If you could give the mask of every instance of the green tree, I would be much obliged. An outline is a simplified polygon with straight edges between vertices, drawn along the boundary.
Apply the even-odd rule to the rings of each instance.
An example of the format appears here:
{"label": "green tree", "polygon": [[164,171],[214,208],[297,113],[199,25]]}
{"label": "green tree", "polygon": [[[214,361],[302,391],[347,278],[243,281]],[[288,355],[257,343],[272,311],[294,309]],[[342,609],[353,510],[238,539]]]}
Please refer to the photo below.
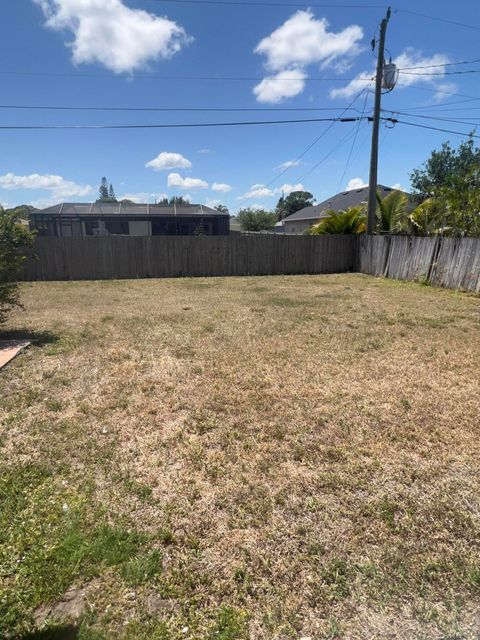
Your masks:
{"label": "green tree", "polygon": [[5,212],[13,215],[22,220],[28,220],[31,213],[32,213],[38,210],[30,205],[19,205],[9,209],[5,209]]}
{"label": "green tree", "polygon": [[215,205],[214,209],[221,213],[228,214],[229,214],[229,210],[227,206],[222,204],[220,204],[216,206]]}
{"label": "green tree", "polygon": [[410,233],[418,235],[435,235],[445,231],[444,226],[444,214],[438,202],[433,198],[428,198],[416,207],[408,216],[408,229]]}
{"label": "green tree", "polygon": [[17,282],[18,274],[23,263],[26,259],[25,248],[31,245],[34,237],[26,225],[22,222],[18,216],[13,213],[7,213],[0,206],[0,324],[5,321],[7,313],[15,306],[21,306],[19,298],[19,290]]}
{"label": "green tree", "polygon": [[412,186],[415,194],[420,201],[437,195],[439,190],[448,187],[454,187],[458,178],[464,179],[472,170],[480,164],[480,147],[475,146],[473,138],[469,138],[455,149],[447,142],[443,144],[440,150],[434,150],[421,167],[413,170],[410,176]]}
{"label": "green tree", "polygon": [[384,233],[397,233],[406,230],[408,223],[408,215],[407,211],[408,203],[408,196],[400,191],[393,191],[383,198],[377,193],[377,231]]}
{"label": "green tree", "polygon": [[106,177],[102,177],[101,182],[99,189],[99,196],[97,201],[100,202],[108,202],[109,200],[109,192],[108,183]]}
{"label": "green tree", "polygon": [[310,192],[302,191],[295,191],[286,196],[287,197],[281,196],[276,206],[275,212],[278,221],[306,207],[313,206],[315,201],[312,194]]}
{"label": "green tree", "polygon": [[335,212],[333,209],[326,212],[326,217],[322,219],[316,224],[311,227],[306,233],[308,235],[327,235],[339,234],[343,235],[350,234],[357,234],[365,232],[365,220],[366,222],[365,210],[363,206],[356,206],[344,211]]}
{"label": "green tree", "polygon": [[105,203],[112,202],[119,202],[116,198],[114,189],[112,183],[109,184],[106,177],[103,177],[99,188],[99,196],[96,202],[101,202]]}
{"label": "green tree", "polygon": [[166,196],[156,204],[174,206],[172,205],[186,206],[190,205],[190,202],[182,197],[183,196],[172,196],[169,200]]}
{"label": "green tree", "polygon": [[254,210],[250,208],[246,208],[239,211],[237,215],[237,219],[243,231],[253,231],[272,230],[278,220],[275,213],[264,210]]}
{"label": "green tree", "polygon": [[475,146],[472,136],[464,143],[453,149],[449,142],[444,143],[439,151],[434,151],[421,168],[413,170],[411,179],[415,194],[421,204],[409,217],[410,228],[413,233],[440,233],[444,235],[473,236],[480,236],[480,147]]}

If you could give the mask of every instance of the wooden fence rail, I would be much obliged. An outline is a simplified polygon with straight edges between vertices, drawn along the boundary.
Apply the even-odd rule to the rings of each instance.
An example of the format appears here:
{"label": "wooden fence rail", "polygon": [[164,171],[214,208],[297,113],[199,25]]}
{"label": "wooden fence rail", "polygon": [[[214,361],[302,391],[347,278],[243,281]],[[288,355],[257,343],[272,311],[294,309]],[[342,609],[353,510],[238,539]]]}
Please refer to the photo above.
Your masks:
{"label": "wooden fence rail", "polygon": [[41,280],[77,280],[163,277],[230,276],[331,273],[355,270],[357,250],[356,238],[352,236],[327,236],[323,237],[262,235],[254,236],[235,236],[212,237],[130,237],[126,236],[96,237],[37,237],[33,251],[37,258],[26,261],[22,279],[30,281]]}

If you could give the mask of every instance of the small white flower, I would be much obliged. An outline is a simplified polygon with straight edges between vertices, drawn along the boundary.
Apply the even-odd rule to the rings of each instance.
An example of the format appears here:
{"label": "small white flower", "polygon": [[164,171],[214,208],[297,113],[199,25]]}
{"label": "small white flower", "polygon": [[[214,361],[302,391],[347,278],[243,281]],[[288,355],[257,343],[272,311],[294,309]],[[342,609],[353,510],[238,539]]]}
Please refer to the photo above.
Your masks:
{"label": "small white flower", "polygon": [[186,626],[182,628],[182,633],[184,634],[188,633],[189,628],[187,627],[189,626]]}
{"label": "small white flower", "polygon": [[68,513],[70,509],[67,503],[63,503],[62,509],[64,513]]}

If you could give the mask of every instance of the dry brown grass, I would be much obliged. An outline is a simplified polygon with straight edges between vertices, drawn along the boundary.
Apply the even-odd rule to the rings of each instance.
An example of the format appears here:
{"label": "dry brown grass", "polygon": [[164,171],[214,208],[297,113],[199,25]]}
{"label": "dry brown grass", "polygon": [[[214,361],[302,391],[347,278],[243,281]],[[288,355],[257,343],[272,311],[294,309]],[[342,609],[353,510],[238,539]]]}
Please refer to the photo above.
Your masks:
{"label": "dry brown grass", "polygon": [[[2,407],[1,454],[7,467],[17,469],[33,464],[52,473],[54,504],[84,501],[87,515],[98,509],[97,519],[146,535],[135,561],[156,549],[161,556],[161,571],[130,582],[120,564],[72,572],[73,586],[85,588],[87,605],[81,626],[82,638],[107,637],[221,639],[349,638],[470,639],[479,637],[478,597],[480,593],[479,428],[480,330],[478,298],[447,291],[354,275],[158,280],[81,283],[34,283],[22,287],[26,311],[11,318],[11,328],[52,333],[0,373]],[[32,599],[16,616],[27,618],[43,598]]]}

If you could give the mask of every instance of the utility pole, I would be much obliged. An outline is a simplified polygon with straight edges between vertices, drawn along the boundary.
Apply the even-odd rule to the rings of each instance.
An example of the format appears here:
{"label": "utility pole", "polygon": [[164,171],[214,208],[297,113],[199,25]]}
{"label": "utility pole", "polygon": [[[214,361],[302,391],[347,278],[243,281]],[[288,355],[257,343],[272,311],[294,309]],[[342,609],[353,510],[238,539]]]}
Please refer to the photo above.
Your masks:
{"label": "utility pole", "polygon": [[378,54],[375,85],[375,96],[373,122],[370,166],[368,203],[367,218],[367,234],[373,234],[376,226],[376,201],[377,185],[378,163],[378,150],[381,104],[382,87],[384,64],[384,56],[386,32],[392,9],[388,7],[387,13],[380,26],[380,32],[378,48]]}

